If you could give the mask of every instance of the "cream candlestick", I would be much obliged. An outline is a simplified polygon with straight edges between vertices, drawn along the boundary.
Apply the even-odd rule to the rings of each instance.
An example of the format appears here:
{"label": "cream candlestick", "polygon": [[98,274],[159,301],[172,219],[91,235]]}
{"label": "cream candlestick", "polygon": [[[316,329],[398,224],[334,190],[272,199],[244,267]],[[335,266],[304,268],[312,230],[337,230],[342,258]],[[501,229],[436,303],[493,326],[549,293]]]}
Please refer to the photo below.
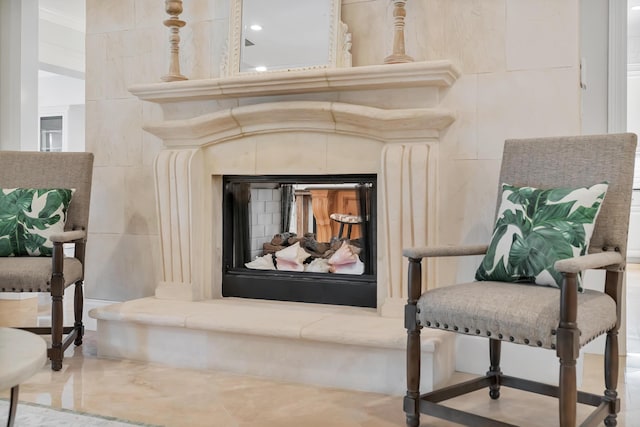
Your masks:
{"label": "cream candlestick", "polygon": [[406,11],[405,7],[407,0],[393,0],[394,6],[393,17],[394,15],[394,30],[393,53],[384,59],[385,64],[414,62],[414,59],[410,56],[406,55],[405,50],[405,32],[404,34]]}
{"label": "cream candlestick", "polygon": [[180,73],[179,54],[179,41],[180,43],[179,29],[183,27],[186,23],[185,21],[179,19],[179,15],[183,12],[182,0],[165,0],[165,11],[171,17],[163,21],[164,25],[170,28],[170,35],[169,39],[170,45],[170,58],[169,73],[161,77],[162,80],[166,82],[182,80],[187,80],[187,78]]}

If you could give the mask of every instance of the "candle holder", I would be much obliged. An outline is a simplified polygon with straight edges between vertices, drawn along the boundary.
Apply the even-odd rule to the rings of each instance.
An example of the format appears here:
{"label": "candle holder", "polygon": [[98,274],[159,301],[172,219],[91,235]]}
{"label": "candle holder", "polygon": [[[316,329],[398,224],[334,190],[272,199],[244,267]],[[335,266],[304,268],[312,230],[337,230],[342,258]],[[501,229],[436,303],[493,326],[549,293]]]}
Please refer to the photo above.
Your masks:
{"label": "candle holder", "polygon": [[181,27],[185,26],[186,22],[179,19],[179,15],[183,12],[182,0],[165,0],[165,11],[170,17],[162,22],[163,24],[170,29],[170,35],[169,39],[170,47],[170,58],[169,73],[161,77],[162,81],[168,82],[172,81],[187,80],[187,78],[180,73],[179,54],[179,44],[180,40],[179,31]]}
{"label": "candle holder", "polygon": [[406,55],[405,50],[405,38],[404,34],[406,11],[405,6],[407,0],[393,0],[394,6],[393,17],[394,15],[394,30],[393,53],[384,59],[385,64],[414,62],[414,59],[410,56]]}

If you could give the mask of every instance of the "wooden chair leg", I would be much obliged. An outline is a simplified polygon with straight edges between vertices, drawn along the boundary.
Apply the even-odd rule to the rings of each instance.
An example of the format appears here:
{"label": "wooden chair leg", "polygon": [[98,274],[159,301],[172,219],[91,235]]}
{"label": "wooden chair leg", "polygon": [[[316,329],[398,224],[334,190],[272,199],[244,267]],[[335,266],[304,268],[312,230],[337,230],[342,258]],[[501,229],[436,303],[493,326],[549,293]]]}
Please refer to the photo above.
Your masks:
{"label": "wooden chair leg", "polygon": [[407,390],[403,405],[406,416],[406,425],[409,427],[418,427],[420,423],[419,400],[421,354],[420,353],[420,327],[417,322],[417,301],[419,298],[421,290],[421,259],[409,259],[409,295],[407,304],[405,307],[405,327],[407,330],[407,352],[406,356],[407,382]]}
{"label": "wooden chair leg", "polygon": [[51,320],[51,335],[52,345],[49,354],[52,370],[57,371],[62,368],[63,351],[62,349],[63,327],[63,303],[64,287],[63,264],[63,248],[61,243],[55,242],[54,247],[52,261],[51,296],[52,301]]}
{"label": "wooden chair leg", "polygon": [[75,283],[74,304],[74,328],[77,334],[74,343],[77,347],[83,344],[84,327],[82,319],[83,319],[83,283],[84,282],[80,281]]}
{"label": "wooden chair leg", "polygon": [[63,326],[63,296],[55,294],[52,287],[52,296],[51,294],[52,301],[51,324],[51,337],[52,343],[51,348],[49,351],[49,356],[51,363],[52,370],[57,371],[62,368],[63,351],[62,350]]}
{"label": "wooden chair leg", "polygon": [[490,339],[489,342],[490,364],[490,368],[486,375],[494,375],[495,381],[489,388],[489,394],[491,399],[497,400],[500,396],[500,385],[499,378],[502,374],[500,367],[501,349],[501,341],[496,339]]}
{"label": "wooden chair leg", "polygon": [[11,388],[10,397],[10,402],[7,423],[7,427],[13,427],[17,410],[18,397],[19,393],[19,385],[16,385]]}
{"label": "wooden chair leg", "polygon": [[606,388],[604,393],[607,398],[611,399],[611,406],[610,410],[611,414],[607,416],[604,422],[606,427],[613,427],[617,426],[617,413],[619,410],[617,387],[619,363],[618,346],[618,332],[616,327],[614,330],[608,331],[606,340],[604,365],[605,381],[605,386]]}
{"label": "wooden chair leg", "polygon": [[560,360],[559,387],[559,411],[560,427],[576,427],[577,405],[576,363],[579,353],[579,338],[580,332],[577,326],[577,275],[573,273],[566,273],[564,279],[564,283],[561,289],[560,314],[560,323],[556,333],[557,339],[557,354]]}
{"label": "wooden chair leg", "polygon": [[[617,387],[619,368],[619,358],[618,335],[620,319],[615,326],[607,332],[604,360],[605,386],[605,390],[604,394],[610,403],[609,413],[604,422],[605,426],[610,427],[615,427],[617,424],[617,414],[620,410],[620,399],[618,398]],[[605,292],[616,301],[617,317],[619,320],[621,310],[619,300],[622,290],[623,274],[619,271],[606,271]]]}

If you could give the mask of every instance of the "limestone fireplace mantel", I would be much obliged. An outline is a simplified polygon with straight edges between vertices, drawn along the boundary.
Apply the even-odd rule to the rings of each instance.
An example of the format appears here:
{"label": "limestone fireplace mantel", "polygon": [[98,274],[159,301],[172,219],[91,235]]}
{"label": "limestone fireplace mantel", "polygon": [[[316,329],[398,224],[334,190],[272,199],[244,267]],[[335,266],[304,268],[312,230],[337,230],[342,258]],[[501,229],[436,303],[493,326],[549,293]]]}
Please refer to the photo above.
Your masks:
{"label": "limestone fireplace mantel", "polygon": [[161,105],[163,119],[144,123],[144,129],[163,140],[165,148],[157,157],[155,167],[162,261],[162,281],[156,289],[156,297],[177,300],[197,300],[219,298],[221,294],[221,180],[223,175],[322,174],[374,173],[378,175],[378,310],[382,315],[400,316],[407,281],[401,251],[403,247],[435,243],[437,219],[435,215],[438,134],[455,120],[455,113],[440,106],[441,91],[452,85],[461,73],[447,60],[415,63],[246,75],[217,79],[148,84],[131,87],[130,91],[141,99]]}
{"label": "limestone fireplace mantel", "polygon": [[129,91],[142,100],[159,103],[167,103],[210,99],[240,98],[340,91],[411,88],[422,87],[449,87],[460,77],[460,71],[448,60],[340,68],[313,69],[287,72],[254,73],[216,79],[189,80],[167,83],[140,84],[130,87]]}

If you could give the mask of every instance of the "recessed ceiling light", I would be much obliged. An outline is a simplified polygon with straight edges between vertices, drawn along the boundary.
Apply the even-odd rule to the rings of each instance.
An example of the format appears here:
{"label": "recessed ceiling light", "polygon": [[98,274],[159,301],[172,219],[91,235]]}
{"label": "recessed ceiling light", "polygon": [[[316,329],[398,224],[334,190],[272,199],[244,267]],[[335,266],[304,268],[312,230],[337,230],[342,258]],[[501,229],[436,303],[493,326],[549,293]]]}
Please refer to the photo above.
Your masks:
{"label": "recessed ceiling light", "polygon": [[262,26],[258,24],[254,24],[250,26],[250,29],[254,31],[260,31],[262,30]]}
{"label": "recessed ceiling light", "polygon": [[265,66],[259,66],[255,67],[255,69],[257,72],[263,72],[267,70],[267,67]]}

